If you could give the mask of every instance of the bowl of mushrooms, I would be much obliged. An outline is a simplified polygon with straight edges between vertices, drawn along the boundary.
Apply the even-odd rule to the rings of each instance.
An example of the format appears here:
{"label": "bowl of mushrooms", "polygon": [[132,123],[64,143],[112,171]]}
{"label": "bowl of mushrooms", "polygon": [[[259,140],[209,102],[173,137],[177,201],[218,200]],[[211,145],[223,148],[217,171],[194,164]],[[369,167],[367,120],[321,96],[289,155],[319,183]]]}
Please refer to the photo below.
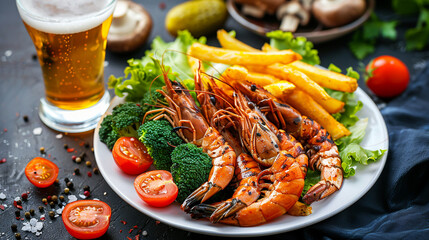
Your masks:
{"label": "bowl of mushrooms", "polygon": [[295,36],[302,36],[315,43],[325,42],[342,36],[354,30],[364,23],[370,16],[374,8],[374,0],[228,0],[227,7],[231,17],[244,27],[254,32],[263,36],[268,32],[278,30],[293,32]]}

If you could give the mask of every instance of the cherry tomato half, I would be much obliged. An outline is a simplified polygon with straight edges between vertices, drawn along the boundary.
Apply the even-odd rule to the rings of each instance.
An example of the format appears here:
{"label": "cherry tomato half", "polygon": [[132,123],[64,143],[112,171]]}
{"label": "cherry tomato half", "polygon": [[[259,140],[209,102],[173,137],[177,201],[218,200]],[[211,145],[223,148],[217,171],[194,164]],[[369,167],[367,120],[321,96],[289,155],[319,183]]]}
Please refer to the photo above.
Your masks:
{"label": "cherry tomato half", "polygon": [[404,63],[398,59],[394,57],[385,55],[376,58],[369,63],[366,68],[366,71],[369,77],[366,79],[366,83],[369,89],[373,92],[378,96],[387,98],[396,96],[402,93],[406,89],[409,82],[410,75],[408,69]]}
{"label": "cherry tomato half", "polygon": [[92,239],[100,237],[105,234],[108,229],[110,223],[111,213],[111,208],[105,203],[101,201],[97,200],[79,200],[70,203],[65,206],[62,213],[62,219],[66,229],[73,237],[80,239]]}
{"label": "cherry tomato half", "polygon": [[36,157],[29,162],[26,166],[25,170],[25,174],[29,181],[35,186],[40,188],[44,188],[48,187],[54,183],[58,176],[59,169],[56,164],[44,158]]}
{"label": "cherry tomato half", "polygon": [[134,186],[140,198],[148,204],[155,207],[164,207],[170,204],[177,198],[178,192],[178,188],[174,182],[171,173],[167,171],[161,170],[155,170],[153,171],[145,172],[137,177],[134,182]]}
{"label": "cherry tomato half", "polygon": [[112,153],[114,160],[121,170],[128,174],[133,174],[131,175],[139,174],[145,171],[149,168],[153,161],[146,148],[144,144],[137,139],[133,137],[120,137],[116,142],[113,148]]}

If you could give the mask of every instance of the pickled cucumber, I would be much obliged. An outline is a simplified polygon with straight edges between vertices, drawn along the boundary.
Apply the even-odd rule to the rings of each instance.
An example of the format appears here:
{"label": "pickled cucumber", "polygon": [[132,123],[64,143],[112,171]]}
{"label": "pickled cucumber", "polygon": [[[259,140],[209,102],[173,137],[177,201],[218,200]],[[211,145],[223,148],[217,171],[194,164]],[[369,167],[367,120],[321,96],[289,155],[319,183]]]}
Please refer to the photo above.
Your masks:
{"label": "pickled cucumber", "polygon": [[197,37],[211,33],[222,27],[226,20],[228,15],[225,3],[221,0],[194,0],[192,1],[184,2],[172,8],[167,14],[165,22],[166,29],[171,35],[176,36],[178,30],[183,30],[187,29],[193,36]]}

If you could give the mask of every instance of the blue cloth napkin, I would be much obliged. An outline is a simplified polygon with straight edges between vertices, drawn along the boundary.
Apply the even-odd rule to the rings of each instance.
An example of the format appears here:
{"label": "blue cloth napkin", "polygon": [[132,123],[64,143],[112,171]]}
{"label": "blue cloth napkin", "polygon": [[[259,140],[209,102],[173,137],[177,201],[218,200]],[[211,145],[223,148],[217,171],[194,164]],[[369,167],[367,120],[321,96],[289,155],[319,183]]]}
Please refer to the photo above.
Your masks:
{"label": "blue cloth napkin", "polygon": [[386,164],[380,177],[370,191],[348,209],[322,222],[300,230],[276,236],[276,240],[285,237],[299,239],[411,239],[429,239],[429,66],[411,81],[409,86],[403,94],[389,102],[381,111],[388,128],[390,146]]}

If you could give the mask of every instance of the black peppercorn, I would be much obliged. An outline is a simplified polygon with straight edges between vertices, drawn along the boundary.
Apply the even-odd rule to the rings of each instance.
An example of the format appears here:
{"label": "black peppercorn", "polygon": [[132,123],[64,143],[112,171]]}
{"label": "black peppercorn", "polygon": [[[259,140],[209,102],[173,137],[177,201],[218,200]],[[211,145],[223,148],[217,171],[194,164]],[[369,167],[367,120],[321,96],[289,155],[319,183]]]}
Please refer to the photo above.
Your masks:
{"label": "black peppercorn", "polygon": [[20,233],[15,233],[15,238],[18,240],[22,239],[21,238],[21,237]]}
{"label": "black peppercorn", "polygon": [[65,188],[64,191],[65,194],[68,194],[70,190],[69,188]]}
{"label": "black peppercorn", "polygon": [[87,185],[86,184],[83,188],[84,191],[90,191],[90,187]]}
{"label": "black peppercorn", "polygon": [[52,201],[48,204],[52,207],[51,208],[55,207],[55,203]]}
{"label": "black peppercorn", "polygon": [[28,122],[29,120],[28,116],[26,115],[24,115],[23,118],[24,122]]}
{"label": "black peppercorn", "polygon": [[39,211],[42,212],[44,211],[44,207],[43,206],[39,206]]}
{"label": "black peppercorn", "polygon": [[98,174],[99,172],[99,170],[96,166],[93,170],[94,174]]}
{"label": "black peppercorn", "polygon": [[68,149],[68,145],[66,144],[64,144],[64,149]]}
{"label": "black peppercorn", "polygon": [[16,224],[12,224],[11,227],[12,231],[15,232],[17,231],[17,225]]}
{"label": "black peppercorn", "polygon": [[34,209],[30,209],[30,211],[29,211],[32,216],[35,214],[35,210]]}
{"label": "black peppercorn", "polygon": [[67,183],[70,182],[69,178],[66,177],[64,180],[66,184]]}
{"label": "black peppercorn", "polygon": [[25,212],[25,218],[29,219],[31,217],[30,212]]}
{"label": "black peppercorn", "polygon": [[55,214],[55,212],[53,211],[49,211],[49,216],[50,218],[54,218]]}
{"label": "black peppercorn", "polygon": [[86,166],[91,167],[92,163],[90,161],[86,161],[85,165],[86,163]]}
{"label": "black peppercorn", "polygon": [[55,204],[58,200],[58,197],[55,195],[52,196],[52,200]]}
{"label": "black peppercorn", "polygon": [[60,195],[59,198],[61,202],[64,202],[65,200],[64,196],[62,195]]}
{"label": "black peppercorn", "polygon": [[20,211],[18,210],[15,211],[15,216],[18,217],[20,216]]}
{"label": "black peppercorn", "polygon": [[75,168],[74,171],[75,175],[79,175],[80,173],[80,172],[79,168]]}
{"label": "black peppercorn", "polygon": [[22,201],[21,200],[17,200],[16,203],[18,205],[22,205]]}
{"label": "black peppercorn", "polygon": [[74,185],[73,182],[69,181],[70,182],[66,182],[68,183],[66,184],[69,189],[72,189]]}

